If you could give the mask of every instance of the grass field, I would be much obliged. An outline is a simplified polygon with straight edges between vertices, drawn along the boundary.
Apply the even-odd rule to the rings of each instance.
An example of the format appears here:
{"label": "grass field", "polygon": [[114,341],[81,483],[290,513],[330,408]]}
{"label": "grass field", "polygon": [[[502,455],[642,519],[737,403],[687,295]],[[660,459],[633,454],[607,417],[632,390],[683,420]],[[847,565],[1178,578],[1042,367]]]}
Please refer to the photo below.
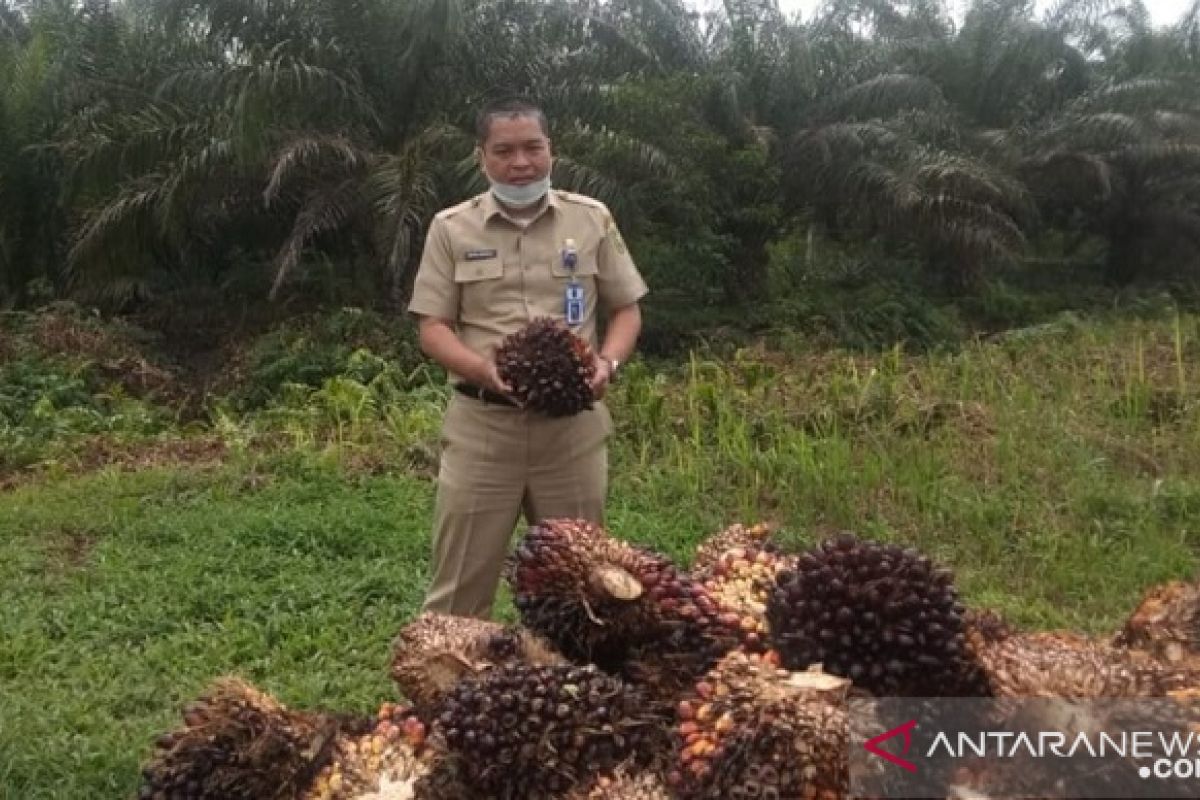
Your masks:
{"label": "grass field", "polygon": [[[181,445],[177,426],[125,435],[50,438],[29,467],[8,475],[0,496],[0,798],[129,798],[154,735],[176,723],[178,708],[220,673],[242,674],[291,705],[366,712],[391,695],[386,669],[390,638],[413,614],[423,593],[441,386],[401,391],[383,380],[363,381],[334,378],[264,410],[242,415],[214,410],[206,422],[186,429],[206,446]],[[733,521],[774,520],[797,547],[839,528],[917,545],[954,568],[968,604],[997,608],[1022,625],[1109,633],[1150,583],[1193,574],[1200,530],[1200,319],[1185,317],[1100,323],[1063,322],[943,354],[916,356],[745,350],[717,357],[701,353],[675,365],[630,364],[609,400],[617,420],[609,524],[617,535],[661,549],[686,562],[697,539]]]}

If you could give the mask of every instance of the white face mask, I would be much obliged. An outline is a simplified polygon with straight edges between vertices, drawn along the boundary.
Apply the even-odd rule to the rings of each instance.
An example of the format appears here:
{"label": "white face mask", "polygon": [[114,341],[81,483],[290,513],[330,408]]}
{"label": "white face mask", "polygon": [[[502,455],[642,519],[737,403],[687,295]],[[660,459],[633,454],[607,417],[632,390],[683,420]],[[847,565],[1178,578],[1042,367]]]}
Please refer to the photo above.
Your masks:
{"label": "white face mask", "polygon": [[515,208],[525,208],[531,206],[541,200],[551,188],[551,180],[548,173],[542,180],[523,185],[507,184],[489,179],[492,192],[499,201],[507,206]]}

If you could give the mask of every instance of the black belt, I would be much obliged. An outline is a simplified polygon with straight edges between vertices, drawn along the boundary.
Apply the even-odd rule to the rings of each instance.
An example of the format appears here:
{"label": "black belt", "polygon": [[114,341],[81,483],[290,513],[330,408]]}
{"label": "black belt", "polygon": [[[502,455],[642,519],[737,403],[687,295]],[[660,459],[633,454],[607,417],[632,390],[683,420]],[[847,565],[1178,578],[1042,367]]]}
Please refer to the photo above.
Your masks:
{"label": "black belt", "polygon": [[518,407],[516,403],[506,396],[481,387],[476,386],[468,383],[457,383],[452,387],[460,393],[466,396],[474,398],[486,403],[498,404],[513,407]]}

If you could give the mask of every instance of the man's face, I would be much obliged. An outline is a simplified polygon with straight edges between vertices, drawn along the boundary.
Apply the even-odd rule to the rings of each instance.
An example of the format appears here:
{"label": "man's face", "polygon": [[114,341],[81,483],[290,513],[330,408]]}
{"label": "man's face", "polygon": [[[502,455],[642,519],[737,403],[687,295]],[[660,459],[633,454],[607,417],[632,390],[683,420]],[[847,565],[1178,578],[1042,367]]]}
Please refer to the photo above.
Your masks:
{"label": "man's face", "polygon": [[535,117],[522,115],[514,117],[498,116],[492,119],[488,136],[482,147],[481,160],[484,171],[494,181],[511,184],[521,185],[540,180],[550,172],[552,159],[549,140],[542,131]]}

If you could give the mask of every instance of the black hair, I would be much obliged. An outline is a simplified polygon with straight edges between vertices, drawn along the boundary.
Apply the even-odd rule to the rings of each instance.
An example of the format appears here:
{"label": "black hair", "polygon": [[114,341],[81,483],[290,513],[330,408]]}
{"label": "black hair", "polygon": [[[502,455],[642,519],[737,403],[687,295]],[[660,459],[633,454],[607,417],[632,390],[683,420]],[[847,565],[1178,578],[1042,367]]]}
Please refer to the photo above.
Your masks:
{"label": "black hair", "polygon": [[478,144],[482,146],[490,132],[491,124],[495,117],[506,116],[510,118],[524,116],[533,117],[538,123],[543,134],[549,137],[549,127],[547,117],[538,105],[521,97],[506,97],[487,103],[479,112],[476,119],[476,134]]}

